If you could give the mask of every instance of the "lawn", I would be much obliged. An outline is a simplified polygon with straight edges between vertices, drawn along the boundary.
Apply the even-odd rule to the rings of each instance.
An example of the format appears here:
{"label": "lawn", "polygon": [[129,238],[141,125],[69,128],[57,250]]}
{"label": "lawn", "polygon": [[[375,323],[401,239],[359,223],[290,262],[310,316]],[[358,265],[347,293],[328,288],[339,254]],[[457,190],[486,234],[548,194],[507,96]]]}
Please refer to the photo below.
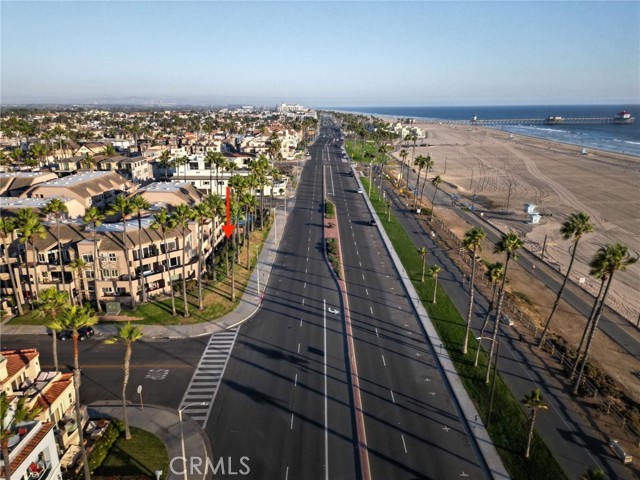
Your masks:
{"label": "lawn", "polygon": [[[481,350],[479,366],[474,369],[473,362],[478,342],[472,337],[469,342],[469,353],[465,357],[461,353],[465,330],[465,320],[439,285],[436,298],[437,304],[432,303],[434,281],[426,276],[424,284],[421,282],[422,260],[417,253],[417,248],[393,215],[387,220],[388,216],[384,212],[385,207],[382,201],[374,196],[371,200],[383,226],[421,299],[443,343],[446,348],[467,391],[485,424],[487,420],[487,409],[490,393],[490,385],[484,384],[487,355]],[[536,431],[532,445],[530,458],[526,460],[523,454],[526,445],[527,425],[527,418],[521,406],[520,400],[514,397],[502,379],[498,376],[489,433],[509,473],[514,480],[527,480],[531,478],[551,478],[559,480],[567,478],[560,466]],[[366,193],[368,185],[368,179],[362,179]],[[427,255],[427,264],[431,264]]]}
{"label": "lawn", "polygon": [[378,160],[381,155],[379,154],[375,143],[369,141],[364,144],[364,149],[361,140],[356,140],[356,141],[348,139],[345,143],[345,149],[348,155],[356,162],[367,163],[371,163],[372,160],[378,163]]}
{"label": "lawn", "polygon": [[[168,325],[191,324],[214,320],[228,313],[236,308],[245,290],[265,241],[269,232],[270,222],[268,220],[263,231],[257,230],[251,232],[250,250],[250,270],[246,265],[246,245],[240,249],[240,264],[236,264],[235,277],[236,301],[231,300],[232,287],[230,274],[214,283],[203,279],[203,300],[204,310],[198,311],[198,290],[196,281],[188,282],[188,300],[190,316],[186,318],[182,317],[184,303],[182,292],[176,292],[175,297],[177,316],[172,316],[171,297],[167,294],[140,305],[134,311],[122,310],[121,315],[140,319],[135,323],[150,325]],[[39,317],[36,312],[28,311],[28,305],[25,305],[25,315],[13,318],[9,321],[10,325],[46,325],[52,321],[49,316]],[[180,289],[183,284],[179,282]]]}
{"label": "lawn", "polygon": [[129,441],[124,439],[124,432],[122,432],[109,451],[101,465],[94,473],[94,477],[118,477],[143,475],[155,478],[154,471],[159,470],[163,471],[162,479],[166,478],[169,470],[169,457],[164,443],[156,436],[142,429],[130,427],[132,437]]}

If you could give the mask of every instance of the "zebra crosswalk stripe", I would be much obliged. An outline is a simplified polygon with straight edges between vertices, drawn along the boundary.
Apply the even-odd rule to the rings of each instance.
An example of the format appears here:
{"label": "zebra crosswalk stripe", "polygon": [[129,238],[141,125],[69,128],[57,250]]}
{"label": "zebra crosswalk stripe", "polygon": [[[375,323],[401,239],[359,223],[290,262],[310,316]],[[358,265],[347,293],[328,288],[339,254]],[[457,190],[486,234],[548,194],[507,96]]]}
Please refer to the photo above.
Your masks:
{"label": "zebra crosswalk stripe", "polygon": [[238,334],[239,327],[212,334],[182,400],[179,408],[204,428],[208,420],[213,403],[230,354]]}

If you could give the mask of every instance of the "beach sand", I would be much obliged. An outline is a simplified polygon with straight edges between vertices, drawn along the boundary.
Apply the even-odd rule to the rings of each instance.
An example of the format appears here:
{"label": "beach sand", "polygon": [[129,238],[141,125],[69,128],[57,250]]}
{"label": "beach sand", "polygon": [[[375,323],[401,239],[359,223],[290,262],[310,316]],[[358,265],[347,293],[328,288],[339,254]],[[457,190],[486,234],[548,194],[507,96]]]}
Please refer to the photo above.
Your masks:
{"label": "beach sand", "polygon": [[[589,214],[595,231],[582,237],[571,277],[577,281],[584,277],[584,288],[596,293],[600,282],[590,276],[588,264],[598,248],[603,245],[616,242],[626,245],[634,256],[640,252],[640,158],[589,149],[587,154],[581,154],[582,148],[471,125],[415,124],[429,133],[427,140],[419,140],[414,155],[430,155],[434,161],[434,172],[428,176],[441,175],[443,182],[440,188],[447,193],[459,195],[460,200],[470,204],[472,195],[476,195],[476,204],[488,220],[502,230],[516,230],[526,238],[528,250],[540,253],[546,235],[545,259],[565,272],[569,261],[572,242],[563,240],[559,232],[560,226],[572,212],[582,211]],[[609,305],[635,324],[640,312],[640,262],[625,271],[616,273],[609,297]],[[537,204],[537,211],[544,214],[538,225],[529,224],[523,208],[526,203]],[[411,161],[413,149],[412,142],[405,147],[401,141],[393,154],[397,160],[400,148],[405,148],[409,153],[407,160]],[[427,143],[428,147],[421,147],[419,143]]]}

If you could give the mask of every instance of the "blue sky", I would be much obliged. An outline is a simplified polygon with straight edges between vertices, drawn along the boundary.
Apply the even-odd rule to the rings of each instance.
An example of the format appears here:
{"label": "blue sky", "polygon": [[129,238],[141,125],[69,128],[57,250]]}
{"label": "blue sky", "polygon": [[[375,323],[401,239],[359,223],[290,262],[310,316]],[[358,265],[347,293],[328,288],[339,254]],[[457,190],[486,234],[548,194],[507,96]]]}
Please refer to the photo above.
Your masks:
{"label": "blue sky", "polygon": [[188,2],[141,1],[135,2],[1,1],[1,64],[0,91],[2,103],[39,101],[76,102],[134,97],[190,102],[258,104],[266,105],[284,102],[318,106],[570,104],[579,103],[637,103],[640,92],[640,1],[505,2],[493,1],[458,2],[402,1]]}

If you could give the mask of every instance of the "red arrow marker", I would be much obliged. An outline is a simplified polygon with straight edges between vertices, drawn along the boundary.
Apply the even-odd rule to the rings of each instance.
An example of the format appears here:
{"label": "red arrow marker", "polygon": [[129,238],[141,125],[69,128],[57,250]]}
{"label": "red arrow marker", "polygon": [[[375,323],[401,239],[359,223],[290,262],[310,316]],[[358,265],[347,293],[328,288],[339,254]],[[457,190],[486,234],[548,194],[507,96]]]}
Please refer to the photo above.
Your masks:
{"label": "red arrow marker", "polygon": [[226,237],[228,238],[231,236],[235,226],[230,223],[230,188],[228,185],[226,188],[226,224],[222,227]]}

